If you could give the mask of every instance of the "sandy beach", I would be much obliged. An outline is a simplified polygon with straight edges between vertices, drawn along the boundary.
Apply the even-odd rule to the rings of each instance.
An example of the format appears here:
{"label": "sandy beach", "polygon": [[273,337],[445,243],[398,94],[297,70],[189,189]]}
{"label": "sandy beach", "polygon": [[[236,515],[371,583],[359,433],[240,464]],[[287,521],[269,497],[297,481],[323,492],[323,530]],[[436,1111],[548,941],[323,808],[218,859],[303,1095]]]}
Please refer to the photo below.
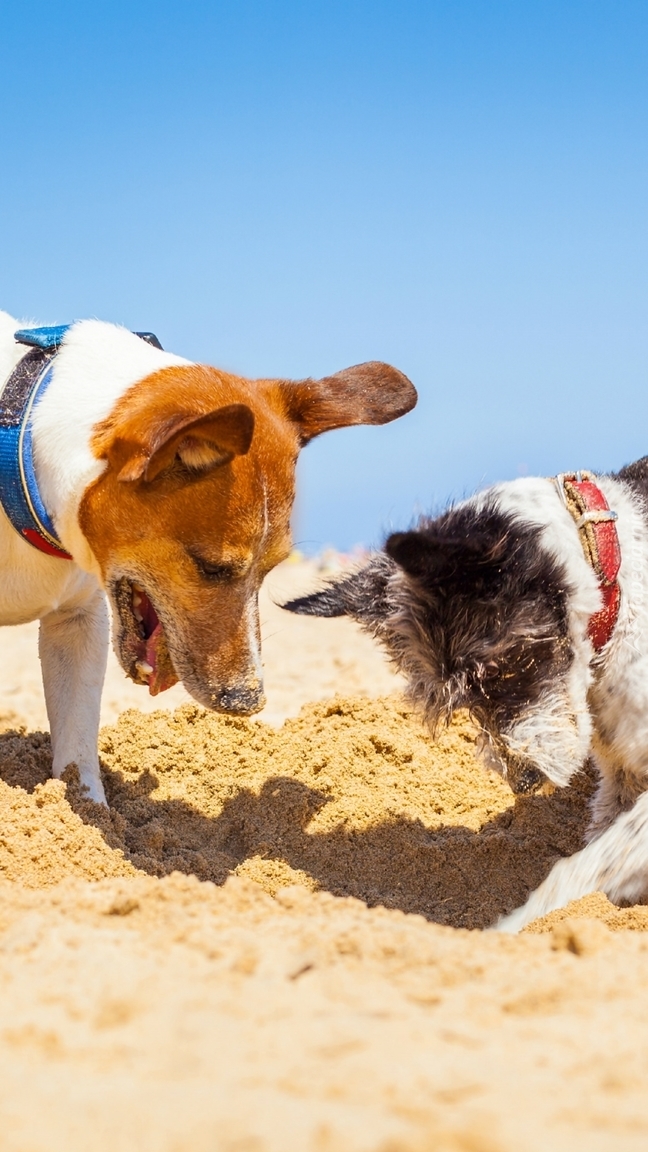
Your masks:
{"label": "sandy beach", "polygon": [[501,913],[519,904],[557,858],[581,846],[593,781],[586,771],[564,792],[517,798],[477,760],[473,727],[463,715],[434,743],[402,699],[401,684],[370,640],[348,621],[290,617],[273,602],[315,585],[323,574],[312,561],[285,564],[273,573],[261,597],[268,706],[259,718],[244,720],[205,713],[178,687],[155,699],[127,681],[111,655],[104,698],[100,746],[109,810],[83,799],[72,769],[64,782],[53,781],[34,625],[1,631],[0,694],[0,1148],[9,1152],[420,1152],[632,1152],[648,1145],[648,907],[617,908],[597,893],[534,924],[516,939],[484,931]]}

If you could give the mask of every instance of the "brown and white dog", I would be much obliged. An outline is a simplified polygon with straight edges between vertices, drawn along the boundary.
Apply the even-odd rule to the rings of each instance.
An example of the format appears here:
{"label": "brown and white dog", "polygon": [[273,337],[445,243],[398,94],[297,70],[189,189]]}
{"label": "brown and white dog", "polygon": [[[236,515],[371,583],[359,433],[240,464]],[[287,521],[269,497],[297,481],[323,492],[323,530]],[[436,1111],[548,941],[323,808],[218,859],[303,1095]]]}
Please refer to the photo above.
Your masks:
{"label": "brown and white dog", "polygon": [[[70,325],[52,362],[52,380],[30,416],[34,467],[41,500],[71,561],[42,553],[21,537],[0,507],[1,572],[0,623],[8,625],[40,619],[39,645],[56,777],[74,762],[92,799],[105,801],[97,754],[99,712],[109,635],[106,595],[112,611],[114,648],[125,673],[155,694],[180,679],[201,705],[226,712],[253,713],[264,705],[257,596],[263,577],[289,553],[295,465],[299,449],[328,429],[358,424],[382,424],[401,416],[416,404],[416,392],[408,379],[394,368],[378,362],[359,365],[318,381],[248,380],[163,352],[121,327],[92,320]],[[28,348],[13,339],[20,323],[0,312],[0,382],[9,380]]]}

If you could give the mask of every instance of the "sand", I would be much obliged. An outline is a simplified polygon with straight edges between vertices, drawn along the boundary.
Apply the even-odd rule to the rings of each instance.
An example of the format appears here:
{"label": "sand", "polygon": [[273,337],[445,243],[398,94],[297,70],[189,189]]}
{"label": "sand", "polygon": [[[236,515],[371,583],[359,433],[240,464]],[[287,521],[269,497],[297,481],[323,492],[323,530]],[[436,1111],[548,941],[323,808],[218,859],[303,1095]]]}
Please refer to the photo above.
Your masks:
{"label": "sand", "polygon": [[[645,1149],[648,1145],[648,907],[617,908],[597,893],[536,923],[517,939],[481,931],[525,898],[557,858],[580,847],[593,780],[586,771],[566,791],[518,799],[477,761],[473,726],[463,715],[434,744],[408,709],[378,651],[349,622],[294,619],[273,609],[266,594],[267,660],[269,707],[261,721],[219,717],[181,700],[178,710],[120,712],[119,702],[142,701],[142,691],[115,681],[100,742],[109,811],[82,799],[73,769],[62,782],[50,780],[49,736],[34,729],[40,702],[23,630],[5,630],[4,695],[14,644],[28,674],[0,723],[0,1123],[1,1152],[266,1152],[470,1152]],[[312,565],[280,569],[274,584],[289,592],[314,580]]]}

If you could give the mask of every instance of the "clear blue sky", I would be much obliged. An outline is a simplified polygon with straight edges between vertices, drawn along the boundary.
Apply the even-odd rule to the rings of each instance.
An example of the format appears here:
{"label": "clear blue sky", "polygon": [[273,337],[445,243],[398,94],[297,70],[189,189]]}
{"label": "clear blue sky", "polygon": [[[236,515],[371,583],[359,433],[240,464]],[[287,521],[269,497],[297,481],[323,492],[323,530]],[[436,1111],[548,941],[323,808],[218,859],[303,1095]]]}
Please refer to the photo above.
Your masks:
{"label": "clear blue sky", "polygon": [[393,427],[331,433],[305,450],[300,467],[296,536],[307,548],[379,541],[384,530],[494,479],[580,467],[613,468],[648,451],[648,4],[643,0],[455,0],[451,2],[266,0],[49,3],[5,2],[0,37],[0,307],[51,322],[93,315],[157,332],[166,348],[250,375],[319,376],[366,359],[386,359],[406,371],[420,390],[419,408]]}

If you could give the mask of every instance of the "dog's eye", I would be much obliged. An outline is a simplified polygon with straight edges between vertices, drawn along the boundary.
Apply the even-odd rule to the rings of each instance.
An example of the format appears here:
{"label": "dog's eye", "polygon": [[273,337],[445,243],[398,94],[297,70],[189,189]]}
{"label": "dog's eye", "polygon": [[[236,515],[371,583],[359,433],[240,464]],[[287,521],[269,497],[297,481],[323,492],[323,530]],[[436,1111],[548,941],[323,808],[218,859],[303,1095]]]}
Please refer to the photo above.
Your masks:
{"label": "dog's eye", "polygon": [[238,572],[234,565],[223,562],[212,562],[193,554],[192,558],[200,574],[203,578],[213,582],[224,583],[229,583],[236,579]]}

